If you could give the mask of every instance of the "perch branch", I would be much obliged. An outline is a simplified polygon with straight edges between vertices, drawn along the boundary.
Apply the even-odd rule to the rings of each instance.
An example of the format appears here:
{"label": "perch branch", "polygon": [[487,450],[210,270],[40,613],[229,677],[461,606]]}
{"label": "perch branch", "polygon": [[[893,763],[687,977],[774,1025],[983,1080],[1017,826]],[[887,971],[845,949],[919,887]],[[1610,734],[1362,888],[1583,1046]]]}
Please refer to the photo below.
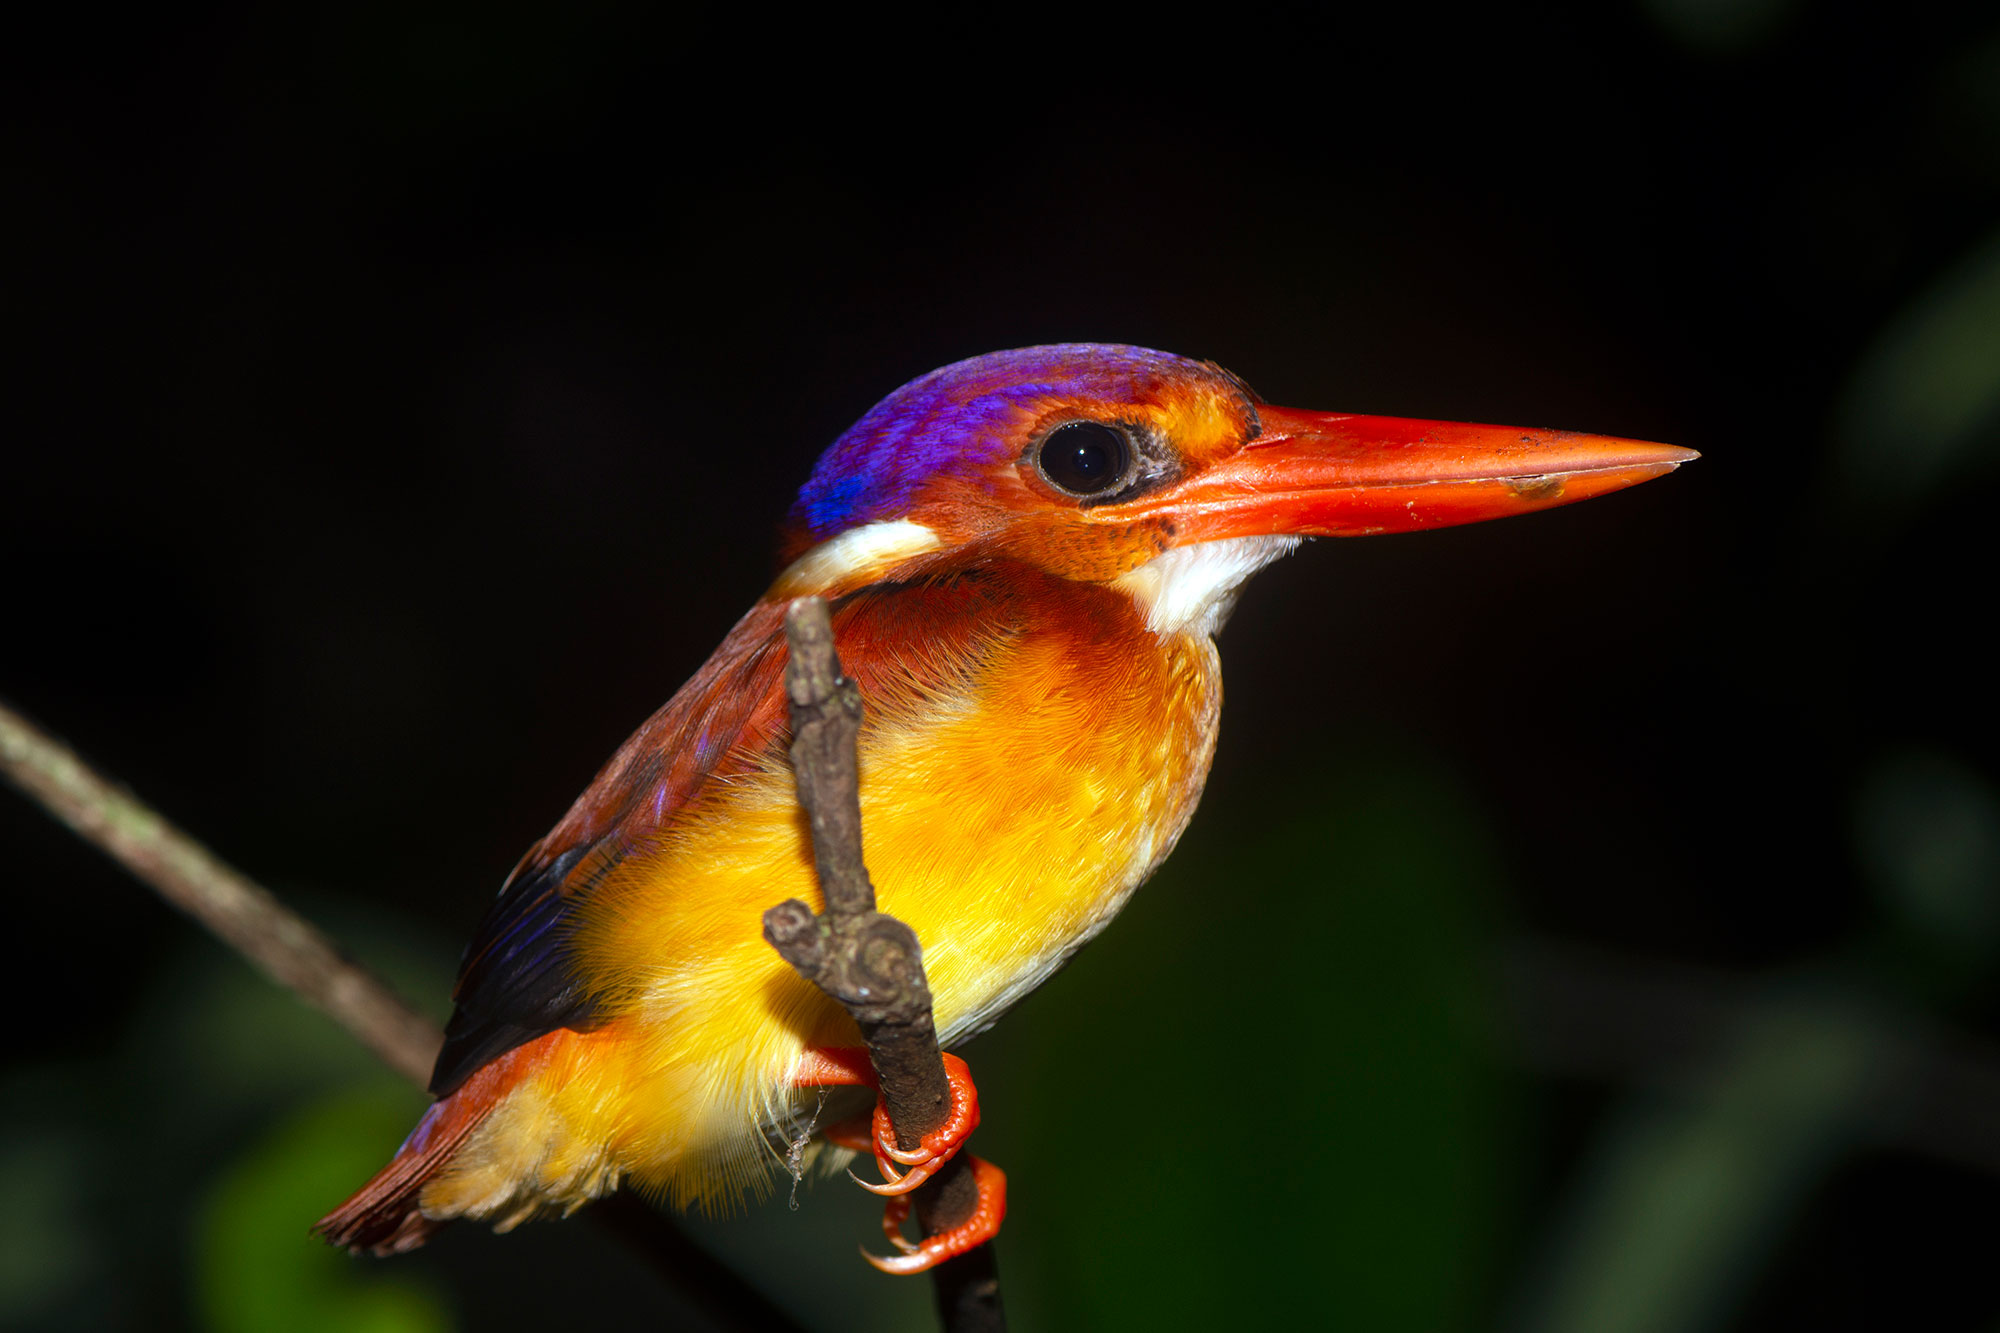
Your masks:
{"label": "perch branch", "polygon": [[[796,898],[771,909],[764,917],[766,938],[795,969],[844,1007],[862,1032],[900,1148],[910,1150],[945,1121],[950,1109],[950,1090],[937,1041],[930,995],[916,935],[904,922],[876,911],[874,890],[862,857],[857,744],[863,705],[857,685],[841,674],[826,604],[818,598],[800,598],[787,609],[786,625],[790,654],[785,676],[793,731],[791,754],[800,801],[811,826],[816,869],[827,906],[821,915]],[[931,1269],[940,1313],[950,1333],[1004,1329],[996,1262],[989,1243]],[[961,1154],[915,1192],[915,1212],[925,1235],[938,1234],[969,1218],[978,1200],[973,1173]]]}

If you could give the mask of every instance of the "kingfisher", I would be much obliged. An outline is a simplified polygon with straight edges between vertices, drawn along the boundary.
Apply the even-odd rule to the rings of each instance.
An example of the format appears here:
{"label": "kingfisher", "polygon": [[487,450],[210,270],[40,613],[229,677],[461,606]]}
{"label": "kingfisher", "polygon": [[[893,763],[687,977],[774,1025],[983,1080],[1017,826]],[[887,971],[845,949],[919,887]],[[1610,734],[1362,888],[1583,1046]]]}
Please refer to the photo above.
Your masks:
{"label": "kingfisher", "polygon": [[818,1088],[871,1082],[859,1034],[847,1014],[784,963],[760,934],[764,910],[791,897],[822,906],[789,761],[783,618],[793,598],[827,599],[839,655],[867,705],[858,747],[862,824],[880,909],[910,924],[921,943],[941,1046],[956,1046],[987,1028],[1099,933],[1170,852],[1194,813],[1216,745],[1222,686],[1215,638],[1246,579],[1310,537],[1396,534],[1572,504],[1660,476],[1698,455],[1682,448],[1599,435],[1278,408],[1216,364],[1134,346],[1065,343],[997,352],[935,369],[884,398],[820,457],[784,524],[778,576],[691,679],[621,746],[559,822],[516,865],[465,950],[427,1112],[387,1166],[316,1226],[332,1243],[379,1255],[409,1250],[458,1217],[506,1230],[539,1214],[565,1214],[625,1184],[680,1207],[724,1208],[824,1146],[875,1154],[897,1256],[870,1259],[892,1272],[918,1272],[992,1237],[1004,1211],[1004,1176],[972,1157],[981,1205],[964,1225],[914,1243],[896,1232],[910,1189],[956,1151],[976,1121],[976,1094],[962,1061],[947,1057],[955,1102],[948,1125],[914,1151],[897,1148],[878,1117],[815,1132]]}

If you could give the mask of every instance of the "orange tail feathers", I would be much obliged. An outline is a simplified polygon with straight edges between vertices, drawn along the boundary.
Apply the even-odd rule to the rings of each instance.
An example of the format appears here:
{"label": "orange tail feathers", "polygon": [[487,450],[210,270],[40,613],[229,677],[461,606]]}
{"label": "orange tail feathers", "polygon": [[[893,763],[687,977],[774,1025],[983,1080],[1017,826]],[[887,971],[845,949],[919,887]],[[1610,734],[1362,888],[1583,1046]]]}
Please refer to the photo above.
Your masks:
{"label": "orange tail feathers", "polygon": [[415,1250],[452,1219],[427,1217],[420,1208],[423,1187],[448,1167],[459,1149],[523,1077],[541,1064],[547,1045],[574,1034],[560,1030],[510,1051],[486,1064],[450,1095],[429,1108],[392,1160],[345,1202],[314,1224],[312,1230],[330,1243],[355,1252],[384,1256]]}

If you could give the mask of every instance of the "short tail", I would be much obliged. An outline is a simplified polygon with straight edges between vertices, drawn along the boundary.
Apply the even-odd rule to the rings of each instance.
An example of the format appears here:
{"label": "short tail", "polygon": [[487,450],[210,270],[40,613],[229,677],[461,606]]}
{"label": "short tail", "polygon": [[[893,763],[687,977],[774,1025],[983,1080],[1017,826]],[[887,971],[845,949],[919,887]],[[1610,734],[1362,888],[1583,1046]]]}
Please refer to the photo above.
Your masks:
{"label": "short tail", "polygon": [[468,1139],[514,1087],[541,1041],[516,1048],[485,1065],[449,1096],[431,1106],[391,1161],[345,1202],[314,1224],[312,1230],[330,1243],[354,1252],[385,1256],[414,1250],[450,1221],[449,1217],[430,1217],[421,1210],[421,1196],[425,1186],[447,1168]]}

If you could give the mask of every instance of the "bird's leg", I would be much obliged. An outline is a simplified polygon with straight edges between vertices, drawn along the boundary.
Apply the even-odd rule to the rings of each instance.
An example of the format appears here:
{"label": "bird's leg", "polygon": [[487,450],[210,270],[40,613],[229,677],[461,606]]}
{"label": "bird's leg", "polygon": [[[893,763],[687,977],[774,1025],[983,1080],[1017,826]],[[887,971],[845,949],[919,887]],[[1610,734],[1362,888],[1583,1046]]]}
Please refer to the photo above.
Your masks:
{"label": "bird's leg", "polygon": [[[942,1056],[952,1099],[945,1121],[935,1130],[922,1136],[918,1148],[904,1151],[897,1144],[885,1101],[879,1097],[870,1123],[850,1120],[829,1127],[824,1133],[829,1142],[852,1151],[873,1153],[885,1182],[879,1185],[855,1179],[865,1189],[883,1196],[900,1196],[920,1186],[956,1153],[980,1122],[977,1089],[963,1060],[949,1053]],[[793,1083],[795,1087],[856,1086],[876,1087],[876,1078],[866,1050],[859,1048],[816,1048],[808,1050]]]}
{"label": "bird's leg", "polygon": [[[885,1105],[879,1096],[873,1116],[837,1123],[823,1131],[828,1141],[853,1151],[873,1153],[887,1184],[876,1185],[854,1178],[865,1190],[889,1196],[882,1221],[885,1234],[901,1255],[887,1258],[864,1252],[866,1260],[884,1272],[901,1275],[920,1273],[994,1238],[1005,1215],[1005,1175],[996,1166],[968,1154],[964,1163],[973,1176],[978,1198],[971,1215],[957,1225],[913,1243],[900,1234],[912,1206],[910,1194],[955,1155],[979,1122],[977,1092],[964,1061],[947,1053],[943,1058],[953,1102],[943,1125],[923,1137],[917,1150],[898,1148]],[[816,1048],[808,1050],[793,1083],[795,1087],[878,1086],[867,1050],[857,1048]],[[908,1168],[899,1174],[896,1163]]]}

